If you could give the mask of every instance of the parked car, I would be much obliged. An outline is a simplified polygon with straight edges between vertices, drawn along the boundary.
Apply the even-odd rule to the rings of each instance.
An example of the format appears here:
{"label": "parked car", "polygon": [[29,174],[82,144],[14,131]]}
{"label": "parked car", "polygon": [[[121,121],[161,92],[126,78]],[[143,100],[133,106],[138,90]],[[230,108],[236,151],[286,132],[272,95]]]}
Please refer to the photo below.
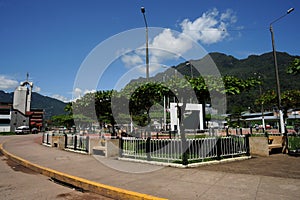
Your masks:
{"label": "parked car", "polygon": [[38,133],[38,129],[34,127],[34,128],[31,129],[31,133],[33,134],[37,134]]}
{"label": "parked car", "polygon": [[18,127],[15,131],[16,134],[29,134],[30,133],[30,129],[29,126],[22,126]]}

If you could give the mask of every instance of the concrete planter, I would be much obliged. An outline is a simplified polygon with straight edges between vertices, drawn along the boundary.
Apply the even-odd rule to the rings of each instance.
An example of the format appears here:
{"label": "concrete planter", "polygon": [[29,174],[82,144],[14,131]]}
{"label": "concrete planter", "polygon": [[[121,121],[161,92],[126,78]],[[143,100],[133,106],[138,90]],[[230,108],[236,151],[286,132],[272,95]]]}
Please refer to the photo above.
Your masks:
{"label": "concrete planter", "polygon": [[267,137],[249,137],[250,153],[250,155],[269,156],[268,139]]}

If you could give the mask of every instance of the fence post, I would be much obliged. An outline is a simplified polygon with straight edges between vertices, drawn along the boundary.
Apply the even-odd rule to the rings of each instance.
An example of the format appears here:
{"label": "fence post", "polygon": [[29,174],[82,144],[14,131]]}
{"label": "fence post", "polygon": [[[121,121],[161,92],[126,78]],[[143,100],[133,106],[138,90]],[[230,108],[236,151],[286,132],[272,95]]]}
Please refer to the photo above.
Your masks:
{"label": "fence post", "polygon": [[64,140],[65,145],[64,145],[66,150],[68,142],[68,138],[66,132],[64,135],[65,141]]}
{"label": "fence post", "polygon": [[47,140],[47,144],[49,144],[49,133],[47,133],[47,138],[46,136]]}
{"label": "fence post", "polygon": [[183,137],[182,139],[181,137],[182,147],[182,151],[183,149],[182,156],[182,164],[184,165],[188,165],[188,156],[187,151],[188,153],[188,147],[187,142],[185,137]]}
{"label": "fence post", "polygon": [[123,145],[124,139],[123,141],[122,137],[120,137],[119,142],[119,157],[123,157]]}
{"label": "fence post", "polygon": [[77,135],[74,135],[74,150],[76,150],[77,146]]}
{"label": "fence post", "polygon": [[149,137],[147,137],[146,144],[146,150],[147,160],[150,161],[151,159],[150,152],[151,138]]}
{"label": "fence post", "polygon": [[240,128],[240,135],[243,135],[242,128]]}
{"label": "fence post", "polygon": [[89,149],[90,144],[89,140],[90,138],[88,134],[86,137],[85,149],[87,153],[91,153],[89,151],[90,147]]}
{"label": "fence post", "polygon": [[286,153],[288,149],[288,135],[286,131],[283,135],[284,145],[283,143],[282,153],[285,154],[286,154]]}
{"label": "fence post", "polygon": [[249,137],[251,135],[247,134],[245,136],[246,152],[246,156],[250,156],[250,150]]}
{"label": "fence post", "polygon": [[221,148],[221,137],[218,137],[217,140],[216,149],[217,147],[217,160],[221,160],[222,149]]}
{"label": "fence post", "polygon": [[226,131],[226,136],[229,136],[229,128],[227,126]]}

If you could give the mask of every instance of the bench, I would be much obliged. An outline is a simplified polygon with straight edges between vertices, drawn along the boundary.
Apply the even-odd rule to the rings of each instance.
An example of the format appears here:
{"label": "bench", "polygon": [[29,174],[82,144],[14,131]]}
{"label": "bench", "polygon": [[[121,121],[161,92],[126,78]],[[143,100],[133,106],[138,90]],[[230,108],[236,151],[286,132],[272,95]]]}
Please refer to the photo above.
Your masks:
{"label": "bench", "polygon": [[269,140],[268,148],[270,153],[272,150],[273,149],[282,149],[284,147],[285,143],[285,137],[283,136],[269,136],[268,140]]}
{"label": "bench", "polygon": [[112,139],[106,138],[108,139],[101,139],[96,143],[95,144],[92,148],[92,154],[97,155],[99,155],[107,157],[117,157],[119,154],[119,140],[117,139]]}

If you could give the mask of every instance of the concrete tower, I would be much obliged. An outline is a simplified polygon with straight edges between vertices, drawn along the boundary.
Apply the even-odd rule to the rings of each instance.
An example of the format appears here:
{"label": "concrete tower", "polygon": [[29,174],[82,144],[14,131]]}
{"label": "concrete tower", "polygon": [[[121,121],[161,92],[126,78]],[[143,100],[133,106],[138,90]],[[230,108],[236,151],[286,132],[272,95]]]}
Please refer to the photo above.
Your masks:
{"label": "concrete tower", "polygon": [[21,82],[14,92],[13,107],[16,111],[17,110],[23,114],[25,114],[30,111],[31,101],[31,97],[32,93],[33,83],[28,81],[28,72],[27,75],[27,80],[23,82]]}

